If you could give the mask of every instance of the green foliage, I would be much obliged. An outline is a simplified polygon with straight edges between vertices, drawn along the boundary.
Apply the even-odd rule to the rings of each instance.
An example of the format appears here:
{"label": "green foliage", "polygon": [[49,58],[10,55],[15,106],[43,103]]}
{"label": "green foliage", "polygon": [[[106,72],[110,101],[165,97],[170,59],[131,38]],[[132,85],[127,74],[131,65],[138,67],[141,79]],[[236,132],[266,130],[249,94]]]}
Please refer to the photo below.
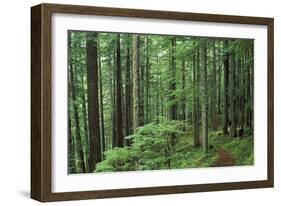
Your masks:
{"label": "green foliage", "polygon": [[[130,103],[122,102],[122,111],[124,115],[122,122],[123,127],[123,134],[132,134],[124,138],[124,143],[130,139],[131,145],[121,148],[112,148],[114,138],[116,107],[115,103],[116,99],[116,47],[117,33],[98,32],[97,43],[97,57],[99,76],[99,106],[99,114],[103,114],[103,121],[99,122],[100,127],[104,128],[104,144],[105,152],[101,151],[104,160],[96,165],[96,172],[147,170],[179,168],[191,168],[215,166],[219,160],[232,159],[234,165],[249,165],[254,163],[252,127],[246,125],[253,116],[247,117],[253,110],[252,94],[253,88],[253,45],[254,41],[249,39],[230,39],[140,34],[139,52],[138,56],[141,93],[139,105],[143,104],[143,111],[144,126],[137,128],[132,135],[133,127],[128,133],[124,131],[127,123],[125,120],[126,112],[124,108],[133,107],[133,76],[132,72],[133,58],[133,49],[132,34],[120,34],[120,50],[121,74],[120,80],[122,89],[123,101],[130,97]],[[81,142],[86,167],[89,155],[88,84],[88,70],[86,43],[88,39],[88,32],[76,31],[69,31],[68,61],[74,68],[74,80],[69,82],[69,88],[74,84],[76,95],[75,101],[69,91],[68,96],[68,116],[70,120],[70,135],[68,167],[70,173],[79,173],[81,159],[78,154],[77,142]],[[222,134],[224,118],[223,114],[225,105],[223,101],[225,93],[224,88],[224,71],[226,54],[229,54],[229,64],[232,64],[231,58],[235,58],[237,84],[235,88],[238,101],[243,100],[237,106],[237,128],[244,124],[244,137],[233,139]],[[201,136],[202,123],[201,119],[202,103],[202,93],[201,88],[202,70],[204,63],[202,48],[207,46],[206,51],[207,76],[206,83],[208,88],[209,110],[215,109],[216,128],[211,127],[208,135],[210,147],[208,153],[204,153],[200,147],[193,148],[192,120],[195,106],[199,116],[197,121]],[[78,117],[80,128],[80,139],[77,137],[73,104],[77,107]],[[176,107],[176,115],[178,120],[166,120],[172,106]],[[171,38],[176,40],[174,51],[171,46]],[[127,61],[131,75],[126,76]],[[212,121],[210,114],[207,122],[211,125]],[[131,116],[129,122],[135,121],[135,117]],[[193,99],[199,95],[198,102]],[[172,66],[172,57],[174,57],[174,66]],[[171,84],[176,84],[175,88],[171,88]],[[214,107],[210,104],[214,98]],[[129,83],[129,93],[126,87]],[[240,124],[241,119],[246,122]],[[232,94],[227,94],[229,99]],[[216,74],[214,80],[212,74]]]}
{"label": "green foliage", "polygon": [[254,150],[253,137],[251,136],[247,137],[243,137],[242,139],[234,139],[226,144],[222,146],[224,148],[230,152],[234,157],[236,160],[236,165],[252,165],[254,160]]}
{"label": "green foliage", "polygon": [[174,155],[173,147],[173,141],[178,141],[178,138],[183,136],[184,132],[181,130],[182,126],[182,123],[178,121],[169,121],[162,118],[159,118],[161,122],[158,123],[154,122],[141,127],[137,128],[136,133],[127,137],[127,139],[131,139],[133,143],[131,147],[116,148],[109,150],[105,153],[105,160],[97,165],[96,172],[107,171],[117,171],[140,170],[151,170],[155,169],[168,168],[170,167],[169,162],[173,159],[172,155]]}
{"label": "green foliage", "polygon": [[[254,160],[253,157],[253,141],[252,137],[232,138],[222,135],[221,131],[212,131],[209,135],[210,146],[208,154],[203,153],[201,148],[195,147],[193,145],[192,135],[187,132],[183,132],[182,127],[187,122],[166,120],[166,119],[160,117],[157,122],[153,122],[138,128],[134,134],[125,138],[130,139],[134,142],[130,147],[116,148],[106,151],[105,156],[105,160],[98,164],[95,172],[124,171],[152,170],[163,169],[197,168],[205,167],[222,166],[247,165],[252,165]],[[173,144],[172,139],[174,139],[174,146]]]}
{"label": "green foliage", "polygon": [[240,138],[231,138],[228,136],[223,136],[221,131],[215,131],[210,134],[209,139],[211,145],[220,150],[225,150],[229,152],[233,157],[235,160],[235,165],[252,165],[254,162],[254,150],[253,137],[251,136],[247,136]]}
{"label": "green foliage", "polygon": [[161,119],[163,120],[159,123],[151,123],[137,129],[136,134],[132,135],[133,141],[132,149],[134,153],[138,155],[139,161],[138,160],[139,169],[144,170],[149,170],[162,168],[166,168],[170,167],[169,162],[172,157],[174,148],[173,141],[177,142],[179,138],[183,136],[184,134],[181,129],[181,121],[170,121]]}
{"label": "green foliage", "polygon": [[117,171],[126,171],[135,170],[134,164],[135,160],[135,157],[129,148],[127,147],[120,148],[116,147],[115,149],[109,150],[105,152],[105,160],[97,164],[96,172],[100,172]]}

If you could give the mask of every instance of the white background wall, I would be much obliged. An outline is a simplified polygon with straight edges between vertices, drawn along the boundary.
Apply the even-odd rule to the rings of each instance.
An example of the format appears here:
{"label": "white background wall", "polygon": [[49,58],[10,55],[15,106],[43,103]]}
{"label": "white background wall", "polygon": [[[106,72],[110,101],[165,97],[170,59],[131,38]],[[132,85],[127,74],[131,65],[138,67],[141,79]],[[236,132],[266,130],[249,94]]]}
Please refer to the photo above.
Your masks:
{"label": "white background wall", "polygon": [[[0,41],[0,136],[0,205],[26,205],[31,206],[41,204],[29,198],[30,172],[30,52],[30,7],[42,2],[35,0],[24,1],[8,0],[2,0],[0,9],[0,24],[1,22]],[[99,0],[82,0],[78,1],[70,0],[60,0],[55,1],[44,1],[51,3],[61,3],[134,8],[180,11],[193,12],[256,16],[275,17],[275,23],[275,140],[275,189],[264,189],[244,190],[200,193],[154,196],[109,199],[101,200],[74,201],[68,202],[47,203],[47,205],[105,205],[132,205],[136,206],[141,205],[159,205],[163,206],[170,205],[214,205],[218,206],[225,205],[231,206],[244,205],[280,205],[281,195],[281,143],[280,138],[281,134],[280,119],[280,111],[281,97],[280,87],[278,83],[280,81],[281,53],[280,41],[281,35],[281,15],[279,1],[275,0],[164,0],[109,0],[105,1]]]}

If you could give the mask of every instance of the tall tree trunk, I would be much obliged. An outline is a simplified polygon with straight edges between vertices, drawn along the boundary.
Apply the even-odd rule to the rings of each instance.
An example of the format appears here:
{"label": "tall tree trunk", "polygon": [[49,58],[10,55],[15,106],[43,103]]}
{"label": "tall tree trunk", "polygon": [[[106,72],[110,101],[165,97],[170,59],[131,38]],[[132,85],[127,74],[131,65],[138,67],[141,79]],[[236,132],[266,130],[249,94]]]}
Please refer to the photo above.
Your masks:
{"label": "tall tree trunk", "polygon": [[249,66],[250,66],[249,70],[250,74],[250,106],[251,104],[250,109],[250,133],[252,134],[254,127],[253,129],[254,121],[253,123],[254,119],[254,114],[253,112],[254,108],[253,109],[254,101],[254,60],[253,62],[254,58],[254,53],[253,46],[249,49],[250,53],[249,55],[250,61]]}
{"label": "tall tree trunk", "polygon": [[[177,118],[177,112],[176,93],[175,95],[176,87],[176,38],[174,37],[172,37],[170,41],[170,66],[169,75],[170,73],[169,92],[170,92],[169,97],[170,104],[169,109],[169,118],[172,120],[176,120]],[[175,141],[175,133],[172,133],[171,136],[171,147],[172,151],[174,149]]]}
{"label": "tall tree trunk", "polygon": [[[84,75],[83,74],[81,78],[82,88],[82,102],[83,124],[84,132],[85,144],[88,145],[89,143],[88,124],[87,115],[87,113],[86,98],[86,94],[84,86],[85,86],[84,77],[83,79]],[[88,162],[88,156],[89,152],[88,148],[86,148],[85,157],[86,162],[84,163],[88,166],[86,167],[87,173],[89,169]]]}
{"label": "tall tree trunk", "polygon": [[102,75],[101,58],[101,51],[100,42],[98,42],[98,51],[100,55],[98,57],[98,61],[99,79],[99,97],[100,103],[99,101],[100,107],[100,124],[101,140],[102,158],[103,159],[104,159],[105,145],[105,136],[104,119],[103,101],[103,86]]}
{"label": "tall tree trunk", "polygon": [[[197,80],[197,73],[200,73],[199,72],[198,67],[196,67],[196,54],[199,54],[195,51],[193,55],[193,116],[192,114],[193,120],[193,132],[194,146],[196,147],[200,146],[199,136],[199,132],[198,115],[198,100],[197,102],[198,94],[198,89],[197,84],[199,80],[198,78]],[[196,49],[197,51],[199,50],[197,49]],[[198,56],[197,58],[199,58]],[[194,43],[193,44],[194,46]],[[197,72],[196,71],[197,69]]]}
{"label": "tall tree trunk", "polygon": [[122,90],[121,92],[122,82],[121,58],[120,43],[120,34],[117,34],[116,49],[116,106],[116,139],[117,139],[115,147],[123,147],[124,144],[122,130],[122,115],[123,117],[122,110]]}
{"label": "tall tree trunk", "polygon": [[[68,110],[68,173],[74,173],[78,172],[76,166],[75,157],[76,157],[75,138],[72,129],[72,119],[73,119],[71,110],[69,109]],[[72,88],[72,84],[70,76],[70,69],[69,67],[68,78],[68,108],[71,108],[71,107],[73,103],[71,102],[72,100],[72,96],[71,92]],[[71,49],[71,32],[68,32],[68,48]],[[71,59],[68,60],[71,61]]]}
{"label": "tall tree trunk", "polygon": [[216,80],[216,69],[217,65],[216,54],[216,42],[214,39],[213,46],[213,61],[211,77],[211,85],[212,83],[210,90],[211,88],[211,96],[210,109],[211,115],[210,113],[211,119],[211,126],[212,130],[215,130],[216,128],[216,91],[217,87]]}
{"label": "tall tree trunk", "polygon": [[177,118],[177,108],[175,91],[176,91],[176,59],[175,61],[176,55],[176,38],[174,37],[172,37],[170,41],[171,46],[171,54],[170,69],[169,74],[170,72],[169,92],[170,90],[169,99],[170,103],[169,112],[169,118],[172,120],[176,120]]}
{"label": "tall tree trunk", "polygon": [[251,83],[252,85],[251,78],[251,58],[251,51],[249,48],[246,52],[246,83],[245,87],[246,97],[246,126],[248,131],[251,132],[252,130],[252,113],[251,109],[252,105],[251,96]]}
{"label": "tall tree trunk", "polygon": [[[195,146],[197,146],[202,145],[202,141],[199,135],[199,129],[200,123],[199,125],[200,111],[201,113],[200,108],[200,71],[201,73],[200,64],[200,49],[198,46],[197,51],[197,66],[196,83],[196,116],[195,129],[196,137]],[[197,137],[198,135],[198,139]]]}
{"label": "tall tree trunk", "polygon": [[[182,85],[183,97],[181,107],[182,112],[182,116],[181,120],[186,120],[186,95],[185,88],[186,90],[186,84],[185,69],[185,62],[186,61],[182,60]],[[184,129],[185,131],[185,128]]]}
{"label": "tall tree trunk", "polygon": [[254,126],[254,105],[253,107],[254,103],[254,89],[255,91],[254,86],[254,45],[252,45],[251,50],[251,73],[252,71],[251,76],[251,85],[252,89],[251,94],[251,106],[252,104],[251,115],[252,122],[251,127],[251,131],[253,134]]}
{"label": "tall tree trunk", "polygon": [[140,66],[139,49],[140,39],[139,35],[133,35],[133,51],[132,49],[133,55],[133,115],[133,125],[134,131],[139,127],[143,125],[141,118],[140,103],[141,99],[140,76]]}
{"label": "tall tree trunk", "polygon": [[86,46],[87,60],[87,68],[88,100],[88,114],[89,136],[90,145],[89,152],[89,164],[88,162],[90,172],[94,172],[97,163],[101,161],[101,147],[100,136],[99,111],[99,107],[98,88],[99,90],[98,81],[98,67],[97,62],[98,58],[97,49],[97,40],[98,36],[97,33],[88,33],[87,36]]}
{"label": "tall tree trunk", "polygon": [[[132,93],[131,73],[130,58],[130,35],[128,35],[127,38],[126,58],[125,71],[125,77],[126,81],[125,90],[125,129],[125,135],[127,136],[131,134],[132,134]],[[130,146],[131,142],[130,140],[126,140],[126,145],[129,146]]]}
{"label": "tall tree trunk", "polygon": [[84,155],[82,147],[82,141],[80,127],[79,121],[79,117],[77,105],[76,98],[76,91],[74,79],[74,69],[72,63],[70,63],[70,75],[71,87],[72,101],[74,116],[75,133],[76,139],[76,146],[79,163],[78,164],[80,168],[82,173],[85,173],[86,171],[86,167],[84,159]]}
{"label": "tall tree trunk", "polygon": [[116,63],[116,52],[114,49],[113,54],[113,65],[111,65],[111,70],[112,74],[111,75],[112,79],[111,86],[111,100],[112,104],[111,107],[111,111],[112,127],[111,125],[112,131],[112,148],[113,148],[117,145],[116,130],[116,71],[115,67]]}
{"label": "tall tree trunk", "polygon": [[144,48],[146,47],[142,47],[142,44],[143,40],[142,36],[139,36],[139,41],[138,45],[139,53],[138,51],[139,59],[139,64],[140,74],[139,83],[140,87],[139,100],[139,119],[141,127],[145,123],[144,114],[144,108],[145,104],[144,100],[145,96],[145,76],[145,58],[142,57],[145,57],[142,52],[144,52]]}
{"label": "tall tree trunk", "polygon": [[159,101],[160,103],[159,97],[160,99],[161,95],[159,95],[160,79],[159,61],[159,53],[157,53],[156,68],[157,68],[156,73],[157,80],[156,85],[157,83],[156,88],[156,118],[158,119],[156,119],[158,123],[159,118],[158,118],[160,114],[160,110],[159,106],[160,108]]}
{"label": "tall tree trunk", "polygon": [[228,107],[229,101],[228,101],[229,83],[229,49],[228,40],[225,40],[224,45],[224,121],[223,132],[224,134],[228,134],[228,127],[229,123],[228,116]]}
{"label": "tall tree trunk", "polygon": [[218,98],[217,103],[218,101],[217,109],[217,113],[220,114],[221,114],[221,74],[223,58],[221,58],[221,43],[219,40],[218,45],[218,56],[217,54],[218,58]]}
{"label": "tall tree trunk", "polygon": [[245,103],[245,76],[244,59],[244,54],[240,59],[240,75],[241,81],[240,90],[241,94],[240,99],[240,110],[241,118],[240,123],[241,127],[241,131],[239,135],[239,136],[243,136],[244,131],[245,115],[244,117]]}
{"label": "tall tree trunk", "polygon": [[206,46],[207,42],[204,42],[202,56],[203,54],[203,66],[201,86],[202,106],[202,144],[203,152],[207,153],[208,151],[208,89],[207,80],[208,82],[207,75],[207,48]]}
{"label": "tall tree trunk", "polygon": [[146,67],[145,65],[146,70],[145,73],[146,75],[145,80],[146,78],[146,82],[145,89],[146,87],[145,104],[145,123],[149,123],[150,119],[150,102],[149,104],[150,98],[150,67],[149,50],[149,39],[150,38],[146,37]]}
{"label": "tall tree trunk", "polygon": [[231,70],[230,74],[231,78],[230,85],[230,117],[231,121],[230,130],[230,137],[235,137],[237,136],[236,121],[236,84],[235,85],[236,79],[236,70],[236,61],[235,52],[233,51],[231,55]]}
{"label": "tall tree trunk", "polygon": [[69,112],[68,117],[68,174],[76,173],[75,160],[75,156],[74,139],[72,133],[72,126],[70,114]]}
{"label": "tall tree trunk", "polygon": [[162,75],[159,75],[160,89],[160,99],[161,111],[161,115],[163,118],[165,114],[164,113],[164,100],[163,85],[163,80],[161,76]]}
{"label": "tall tree trunk", "polygon": [[250,98],[250,79],[249,64],[248,62],[250,58],[249,51],[246,51],[246,57],[245,61],[246,69],[246,81],[245,79],[246,83],[245,88],[246,98],[245,96],[246,100],[246,126],[249,131],[250,128],[250,120],[249,122],[250,116],[250,100],[249,102]]}

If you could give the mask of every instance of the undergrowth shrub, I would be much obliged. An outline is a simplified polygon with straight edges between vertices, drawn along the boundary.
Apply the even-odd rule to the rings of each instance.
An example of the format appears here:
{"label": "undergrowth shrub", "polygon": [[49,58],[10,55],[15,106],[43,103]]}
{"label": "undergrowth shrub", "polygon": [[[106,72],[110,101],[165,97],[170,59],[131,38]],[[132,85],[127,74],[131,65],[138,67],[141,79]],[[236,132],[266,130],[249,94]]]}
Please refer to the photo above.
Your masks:
{"label": "undergrowth shrub", "polygon": [[110,171],[120,171],[143,170],[149,170],[171,168],[173,167],[172,162],[173,157],[172,157],[175,152],[175,144],[177,144],[179,138],[185,134],[182,130],[183,127],[180,121],[171,120],[167,120],[162,118],[160,121],[151,123],[138,128],[134,134],[125,138],[131,140],[132,144],[130,147],[116,148],[106,151],[105,156],[105,160],[97,164],[95,172]]}

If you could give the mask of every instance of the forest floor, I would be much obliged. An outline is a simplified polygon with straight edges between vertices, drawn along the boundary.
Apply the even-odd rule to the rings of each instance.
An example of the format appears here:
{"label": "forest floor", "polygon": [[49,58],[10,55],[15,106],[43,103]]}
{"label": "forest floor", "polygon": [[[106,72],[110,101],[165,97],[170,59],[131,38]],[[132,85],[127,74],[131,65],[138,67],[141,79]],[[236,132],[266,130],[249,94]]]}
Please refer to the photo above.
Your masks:
{"label": "forest floor", "polygon": [[253,136],[246,136],[238,138],[230,138],[229,136],[225,136],[219,131],[214,131],[209,133],[209,149],[207,154],[204,154],[201,148],[197,148],[193,146],[193,141],[192,134],[188,134],[186,138],[181,138],[176,146],[175,154],[181,154],[183,158],[178,158],[171,161],[182,168],[191,168],[210,167],[227,166],[231,166],[254,165],[254,151]]}
{"label": "forest floor", "polygon": [[170,148],[169,154],[167,157],[167,150],[163,149],[165,140],[165,137],[158,135],[150,137],[152,131],[157,130],[158,126],[154,127],[150,125],[144,127],[138,134],[143,134],[138,141],[131,147],[116,148],[107,151],[105,160],[98,164],[95,172],[127,171],[149,170],[170,169],[198,168],[211,167],[234,166],[253,165],[254,163],[254,152],[253,135],[244,136],[239,138],[231,138],[228,136],[223,135],[221,131],[210,131],[208,137],[209,145],[208,152],[204,153],[201,147],[194,147],[192,132],[184,132],[179,135],[176,140],[173,148]]}

